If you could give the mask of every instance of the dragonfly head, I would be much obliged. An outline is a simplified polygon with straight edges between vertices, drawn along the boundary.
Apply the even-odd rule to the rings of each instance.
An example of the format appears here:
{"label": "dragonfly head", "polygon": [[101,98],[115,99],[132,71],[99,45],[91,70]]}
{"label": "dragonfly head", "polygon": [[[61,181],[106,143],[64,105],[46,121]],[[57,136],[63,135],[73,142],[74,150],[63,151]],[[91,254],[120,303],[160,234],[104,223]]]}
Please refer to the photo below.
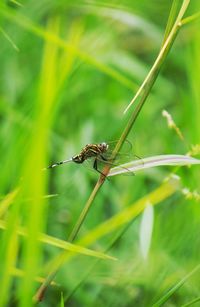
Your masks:
{"label": "dragonfly head", "polygon": [[99,144],[99,146],[102,152],[106,152],[108,149],[109,145],[107,143],[103,142]]}

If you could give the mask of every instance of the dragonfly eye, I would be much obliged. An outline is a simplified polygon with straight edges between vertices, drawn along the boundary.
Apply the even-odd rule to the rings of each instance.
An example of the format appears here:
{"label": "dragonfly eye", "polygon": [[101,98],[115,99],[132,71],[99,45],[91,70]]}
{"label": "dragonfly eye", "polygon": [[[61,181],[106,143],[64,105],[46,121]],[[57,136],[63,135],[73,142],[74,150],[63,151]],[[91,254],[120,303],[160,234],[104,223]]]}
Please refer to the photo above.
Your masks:
{"label": "dragonfly eye", "polygon": [[107,143],[104,142],[100,144],[101,148],[104,152],[107,151],[107,150],[109,146]]}

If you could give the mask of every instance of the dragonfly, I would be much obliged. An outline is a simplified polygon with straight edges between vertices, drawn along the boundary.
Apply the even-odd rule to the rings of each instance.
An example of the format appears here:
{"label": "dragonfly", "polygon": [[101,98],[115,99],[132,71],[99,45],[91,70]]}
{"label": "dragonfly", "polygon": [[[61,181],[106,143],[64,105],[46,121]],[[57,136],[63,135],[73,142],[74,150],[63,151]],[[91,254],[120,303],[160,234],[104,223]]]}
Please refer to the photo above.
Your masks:
{"label": "dragonfly", "polygon": [[[73,162],[78,164],[82,164],[83,163],[87,160],[89,160],[93,159],[93,169],[102,175],[105,176],[101,171],[98,166],[99,166],[99,163],[108,164],[114,166],[116,166],[116,159],[114,160],[114,164],[111,158],[112,152],[112,147],[115,146],[116,142],[109,142],[111,143],[101,142],[103,143],[93,144],[88,144],[83,147],[79,154],[75,155],[69,159],[58,162],[55,163],[47,167],[47,169],[50,169],[66,163]],[[119,161],[119,154],[117,156]],[[130,146],[132,145],[127,141]]]}

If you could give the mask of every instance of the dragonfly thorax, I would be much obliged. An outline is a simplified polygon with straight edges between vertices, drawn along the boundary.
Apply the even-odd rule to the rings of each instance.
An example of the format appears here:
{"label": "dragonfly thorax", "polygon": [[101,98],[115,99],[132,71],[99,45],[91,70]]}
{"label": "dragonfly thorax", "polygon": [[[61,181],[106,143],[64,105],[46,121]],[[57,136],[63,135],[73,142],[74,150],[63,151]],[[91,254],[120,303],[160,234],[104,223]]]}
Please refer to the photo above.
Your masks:
{"label": "dragonfly thorax", "polygon": [[108,150],[108,144],[104,142],[103,143],[97,144],[88,144],[81,150],[80,154],[77,155],[72,157],[72,161],[76,163],[82,163],[86,160],[90,158],[100,156]]}

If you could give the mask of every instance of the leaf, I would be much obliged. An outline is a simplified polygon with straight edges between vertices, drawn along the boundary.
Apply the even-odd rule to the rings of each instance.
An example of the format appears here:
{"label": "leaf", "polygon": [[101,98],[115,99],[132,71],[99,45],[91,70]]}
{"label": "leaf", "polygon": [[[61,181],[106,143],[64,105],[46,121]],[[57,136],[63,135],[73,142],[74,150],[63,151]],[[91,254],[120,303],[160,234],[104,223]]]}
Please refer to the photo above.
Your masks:
{"label": "leaf", "polygon": [[61,296],[60,307],[64,307],[64,301],[63,292],[61,292]]}
{"label": "leaf", "polygon": [[0,27],[0,31],[6,39],[18,53],[20,50],[19,49],[12,39],[6,31],[4,31],[4,29]]}
{"label": "leaf", "polygon": [[59,36],[55,34],[50,31],[46,30],[38,25],[33,23],[30,19],[23,15],[19,13],[15,14],[9,9],[4,5],[0,3],[0,13],[3,17],[12,22],[32,33],[40,37],[49,42],[50,42],[68,52],[72,53],[84,62],[89,64],[93,66],[98,70],[114,79],[128,88],[132,90],[136,89],[136,84],[131,80],[116,70],[109,66],[104,64],[101,60],[83,51],[72,44],[63,40]]}
{"label": "leaf", "polygon": [[108,175],[109,176],[113,176],[130,172],[136,173],[138,171],[143,170],[149,168],[160,166],[180,166],[196,164],[200,164],[200,160],[186,155],[178,155],[172,154],[170,155],[161,155],[150,157],[145,158],[140,160],[135,160],[118,166],[111,169]]}
{"label": "leaf", "polygon": [[5,196],[3,200],[0,203],[0,217],[2,217],[8,209],[9,207],[15,199],[18,194],[19,190],[19,188],[17,188]]}
{"label": "leaf", "polygon": [[[99,258],[104,259],[108,259],[115,260],[117,259],[113,257],[100,252],[97,252],[80,246],[75,244],[70,243],[60,239],[44,234],[40,234],[38,240],[39,240],[44,243],[63,249],[74,253],[77,253],[85,255]],[[19,227],[17,231],[17,234],[23,236],[27,236],[27,233],[25,229],[21,227]],[[6,224],[4,221],[0,220],[0,228],[2,229],[6,229]]]}
{"label": "leaf", "polygon": [[126,208],[95,228],[77,242],[82,245],[87,246],[95,242],[100,238],[116,230],[123,225],[126,224],[138,216],[145,208],[147,203],[149,202],[154,206],[159,203],[163,201],[175,193],[179,188],[180,184],[178,176],[172,176],[159,187],[152,192],[137,201],[130,206]]}
{"label": "leaf", "polygon": [[144,259],[147,259],[148,254],[151,242],[153,228],[154,216],[153,206],[148,202],[145,209],[144,210],[142,217],[140,228],[139,239],[139,241],[141,253]]}
{"label": "leaf", "polygon": [[163,305],[177,290],[194,274],[198,271],[199,271],[200,267],[200,264],[198,265],[190,272],[177,283],[165,294],[154,304],[153,305],[152,307],[158,307],[163,306]]}
{"label": "leaf", "polygon": [[172,28],[178,11],[180,3],[180,0],[173,0],[173,1],[170,12],[168,19],[168,20],[165,31],[163,42],[164,43],[168,36]]}
{"label": "leaf", "polygon": [[[11,267],[10,270],[10,274],[14,276],[15,277],[19,278],[23,278],[25,274],[24,275],[24,271],[16,267]],[[36,276],[35,275],[34,280],[39,283],[43,283],[44,282],[44,278],[40,276]],[[58,285],[56,282],[52,281],[51,284],[53,286],[57,286],[55,285],[59,286]]]}

